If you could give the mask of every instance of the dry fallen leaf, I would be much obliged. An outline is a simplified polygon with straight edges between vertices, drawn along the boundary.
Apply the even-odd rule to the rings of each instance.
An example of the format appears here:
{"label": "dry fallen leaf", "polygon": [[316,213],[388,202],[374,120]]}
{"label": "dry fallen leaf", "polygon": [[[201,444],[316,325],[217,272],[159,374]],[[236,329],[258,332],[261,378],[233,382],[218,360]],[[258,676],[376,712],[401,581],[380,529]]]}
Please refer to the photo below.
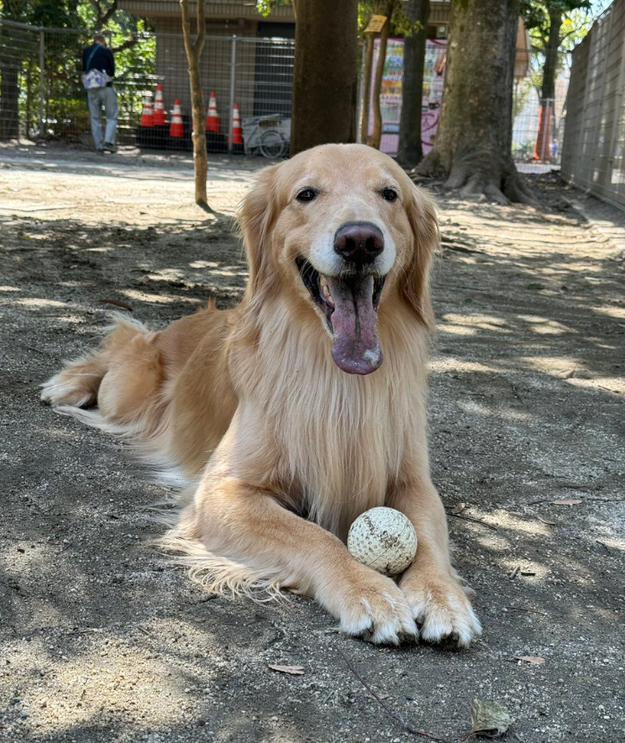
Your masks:
{"label": "dry fallen leaf", "polygon": [[563,379],[567,379],[571,378],[575,375],[576,369],[577,368],[574,368],[570,370],[560,374],[559,377]]}
{"label": "dry fallen leaf", "polygon": [[539,515],[537,517],[539,521],[540,521],[545,524],[550,525],[555,525],[558,523],[557,522],[547,519],[544,518]]}
{"label": "dry fallen leaf", "polygon": [[514,660],[525,662],[530,664],[541,665],[545,663],[545,659],[541,657],[537,656],[514,656]]}
{"label": "dry fallen leaf", "polygon": [[559,500],[551,501],[552,505],[577,505],[583,503],[582,499],[562,499],[564,500]]}
{"label": "dry fallen leaf", "polygon": [[125,309],[131,312],[134,311],[132,307],[129,303],[116,299],[101,298],[99,301],[102,303],[108,304]]}
{"label": "dry fallen leaf", "polygon": [[490,737],[498,737],[507,731],[513,721],[506,708],[500,703],[491,701],[474,699],[472,702],[470,712],[470,719],[473,733]]}
{"label": "dry fallen leaf", "polygon": [[277,665],[268,664],[268,667],[273,670],[283,673],[286,673],[292,675],[304,675],[304,667],[299,666]]}
{"label": "dry fallen leaf", "polygon": [[452,510],[452,515],[456,515],[460,514],[463,510],[465,510],[467,506],[465,502],[461,502],[457,504],[456,504]]}

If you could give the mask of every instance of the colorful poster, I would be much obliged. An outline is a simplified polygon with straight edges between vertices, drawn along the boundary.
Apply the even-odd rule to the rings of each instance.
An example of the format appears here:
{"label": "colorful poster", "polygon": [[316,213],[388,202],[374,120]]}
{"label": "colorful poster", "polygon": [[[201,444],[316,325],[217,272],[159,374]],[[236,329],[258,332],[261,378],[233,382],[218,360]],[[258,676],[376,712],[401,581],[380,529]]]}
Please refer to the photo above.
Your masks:
{"label": "colorful poster", "polygon": [[[388,41],[381,89],[380,102],[383,125],[382,129],[381,150],[391,155],[397,155],[400,116],[402,101],[403,61],[404,39],[393,39]],[[427,40],[424,70],[422,108],[422,143],[425,154],[432,149],[439,119],[441,101],[443,93],[447,40]],[[374,43],[374,58],[372,74],[372,82],[379,51],[379,38]],[[373,128],[373,116],[370,108],[369,134]]]}

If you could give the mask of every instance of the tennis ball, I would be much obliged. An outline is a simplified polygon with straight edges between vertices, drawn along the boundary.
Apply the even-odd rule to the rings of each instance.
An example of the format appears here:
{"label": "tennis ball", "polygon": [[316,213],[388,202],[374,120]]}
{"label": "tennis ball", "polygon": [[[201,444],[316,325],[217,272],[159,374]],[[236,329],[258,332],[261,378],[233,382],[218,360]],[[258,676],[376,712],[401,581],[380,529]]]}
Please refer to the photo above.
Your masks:
{"label": "tennis ball", "polygon": [[404,571],[414,559],[417,548],[417,536],[411,521],[402,513],[389,507],[375,507],[361,514],[352,524],[348,532],[347,547],[351,555],[358,561],[386,575],[396,575]]}

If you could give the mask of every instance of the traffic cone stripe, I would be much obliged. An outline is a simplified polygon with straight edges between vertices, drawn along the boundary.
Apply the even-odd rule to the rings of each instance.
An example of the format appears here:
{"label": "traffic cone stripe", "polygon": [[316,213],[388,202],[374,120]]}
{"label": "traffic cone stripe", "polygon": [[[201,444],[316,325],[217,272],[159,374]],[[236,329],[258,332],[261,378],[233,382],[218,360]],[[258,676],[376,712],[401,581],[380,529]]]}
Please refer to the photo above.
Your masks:
{"label": "traffic cone stripe", "polygon": [[184,135],[184,128],[179,99],[176,99],[174,103],[174,108],[172,114],[170,129],[170,137],[175,138],[182,138]]}
{"label": "traffic cone stripe", "polygon": [[154,118],[151,97],[149,93],[145,95],[140,124],[141,127],[154,127]]}
{"label": "traffic cone stripe", "polygon": [[219,115],[217,111],[216,98],[216,94],[212,91],[210,94],[208,111],[207,115],[205,128],[207,132],[219,133]]}
{"label": "traffic cone stripe", "polygon": [[243,145],[241,121],[238,103],[235,102],[233,112],[232,139],[232,145]]}
{"label": "traffic cone stripe", "polygon": [[162,90],[162,86],[159,84],[156,91],[154,103],[154,110],[153,117],[154,125],[166,125],[167,123]]}

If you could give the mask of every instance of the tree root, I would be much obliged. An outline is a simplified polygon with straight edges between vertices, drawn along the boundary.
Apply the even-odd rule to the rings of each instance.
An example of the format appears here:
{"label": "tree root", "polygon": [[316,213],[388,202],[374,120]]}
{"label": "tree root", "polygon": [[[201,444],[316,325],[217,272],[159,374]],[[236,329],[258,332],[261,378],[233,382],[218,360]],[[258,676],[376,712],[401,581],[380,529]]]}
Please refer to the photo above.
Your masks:
{"label": "tree root", "polygon": [[441,156],[434,148],[412,172],[412,175],[422,178],[434,178],[446,174],[445,188],[458,191],[460,196],[466,198],[481,198],[504,206],[511,202],[527,204],[536,207],[541,206],[519,173],[510,157],[493,158],[491,153],[480,150],[457,154],[450,169],[446,173]]}

